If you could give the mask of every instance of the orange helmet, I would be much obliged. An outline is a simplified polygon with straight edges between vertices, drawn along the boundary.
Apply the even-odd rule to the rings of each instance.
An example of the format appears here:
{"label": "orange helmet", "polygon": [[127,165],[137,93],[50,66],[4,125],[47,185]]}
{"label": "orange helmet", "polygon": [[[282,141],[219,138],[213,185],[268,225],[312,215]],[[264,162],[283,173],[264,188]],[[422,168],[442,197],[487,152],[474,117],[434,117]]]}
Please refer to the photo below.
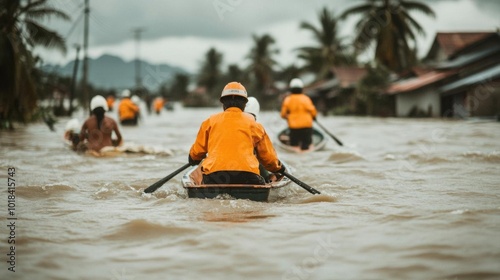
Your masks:
{"label": "orange helmet", "polygon": [[235,95],[237,96],[241,96],[247,99],[247,92],[245,88],[241,83],[235,82],[229,82],[224,88],[221,94],[221,98],[225,96]]}

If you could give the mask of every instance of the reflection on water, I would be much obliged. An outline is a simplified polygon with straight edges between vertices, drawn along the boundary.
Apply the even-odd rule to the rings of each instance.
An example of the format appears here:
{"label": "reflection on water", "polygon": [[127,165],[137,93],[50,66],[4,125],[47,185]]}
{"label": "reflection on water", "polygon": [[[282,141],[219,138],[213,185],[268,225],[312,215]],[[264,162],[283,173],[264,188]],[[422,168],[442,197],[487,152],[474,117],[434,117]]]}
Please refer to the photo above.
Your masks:
{"label": "reflection on water", "polygon": [[[185,164],[188,152],[202,120],[221,109],[178,109],[145,117],[139,127],[121,127],[125,143],[134,143],[135,147],[149,147],[142,153],[123,153],[100,158],[72,153],[62,140],[65,119],[56,124],[56,132],[50,132],[43,123],[19,128],[15,133],[0,131],[0,176],[5,182],[7,168],[14,166],[17,171],[16,207],[18,214],[16,248],[19,260],[15,279],[327,279],[500,279],[500,243],[497,236],[500,231],[500,143],[500,123],[437,120],[322,117],[321,123],[345,144],[342,148],[330,140],[323,151],[299,154],[277,150],[281,159],[288,163],[295,176],[323,194],[314,196],[295,184],[285,187],[276,202],[265,203],[225,198],[211,200],[189,199],[180,184],[181,173],[152,194],[143,194],[143,190]],[[272,138],[286,126],[276,112],[264,112],[258,117]],[[7,196],[0,200],[3,218],[6,222]],[[2,262],[1,269],[6,272],[6,262]],[[2,235],[6,235],[6,227],[2,227]]]}

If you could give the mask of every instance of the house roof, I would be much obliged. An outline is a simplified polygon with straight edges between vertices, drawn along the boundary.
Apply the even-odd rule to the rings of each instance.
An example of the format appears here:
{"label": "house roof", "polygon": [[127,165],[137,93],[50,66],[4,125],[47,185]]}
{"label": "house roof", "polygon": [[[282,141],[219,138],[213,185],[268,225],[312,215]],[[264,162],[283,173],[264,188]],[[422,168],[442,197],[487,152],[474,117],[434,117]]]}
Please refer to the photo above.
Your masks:
{"label": "house roof", "polygon": [[412,91],[434,83],[439,81],[456,73],[456,70],[450,70],[446,71],[432,71],[417,77],[405,80],[392,84],[386,91],[387,94],[395,94],[399,93]]}
{"label": "house roof", "polygon": [[467,46],[487,37],[495,32],[438,32],[435,37],[430,49],[426,55],[426,59],[433,59],[439,49],[441,49],[447,58],[453,55],[453,54]]}
{"label": "house roof", "polygon": [[339,80],[340,84],[341,87],[346,88],[351,86],[356,83],[360,80],[366,75],[367,71],[365,68],[357,67],[332,67],[331,71],[334,73],[335,77]]}
{"label": "house roof", "polygon": [[439,69],[449,68],[453,68],[466,66],[472,63],[486,58],[495,54],[500,53],[500,45],[494,45],[485,49],[460,56],[452,60],[443,62],[435,66]]}
{"label": "house roof", "polygon": [[474,74],[467,77],[441,87],[440,91],[444,93],[450,91],[474,84],[485,83],[497,78],[500,77],[500,63],[494,66]]}
{"label": "house roof", "polygon": [[318,81],[304,88],[312,94],[313,92],[326,91],[331,90],[335,88],[347,88],[352,86],[355,84],[366,75],[367,71],[365,68],[357,67],[332,67],[330,71],[334,74],[334,78]]}
{"label": "house roof", "polygon": [[460,49],[468,45],[480,40],[493,33],[494,32],[438,32],[436,36],[436,40],[440,45],[446,55],[449,56],[451,55]]}

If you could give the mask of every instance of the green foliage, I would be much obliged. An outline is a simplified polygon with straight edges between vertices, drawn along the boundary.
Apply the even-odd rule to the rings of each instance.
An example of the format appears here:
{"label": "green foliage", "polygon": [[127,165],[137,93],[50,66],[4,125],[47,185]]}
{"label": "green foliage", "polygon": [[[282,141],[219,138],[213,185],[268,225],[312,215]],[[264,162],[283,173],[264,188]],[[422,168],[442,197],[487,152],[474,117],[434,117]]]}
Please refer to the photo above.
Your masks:
{"label": "green foliage", "polygon": [[275,44],[275,39],[271,36],[267,34],[260,36],[254,35],[252,36],[254,44],[247,57],[251,61],[248,70],[251,74],[252,82],[252,86],[246,86],[247,90],[251,89],[257,99],[261,100],[270,89],[273,83],[273,68],[277,63],[273,56],[280,52],[272,46]]}
{"label": "green foliage", "polygon": [[355,34],[354,45],[357,52],[362,52],[368,50],[371,46],[375,45],[375,59],[392,71],[400,73],[410,68],[417,62],[416,55],[416,32],[424,36],[424,30],[416,20],[408,12],[415,11],[434,17],[434,12],[426,4],[415,1],[399,0],[367,0],[362,4],[351,8],[345,11],[341,16],[342,20],[353,15],[361,15],[361,16],[355,27]]}
{"label": "green foliage", "polygon": [[391,113],[385,111],[392,110],[392,101],[390,96],[385,96],[381,94],[386,89],[390,82],[390,71],[382,65],[376,66],[367,66],[367,74],[359,83],[357,87],[357,97],[359,101],[363,103],[363,107],[365,107],[365,114],[372,115],[385,114],[387,115]]}
{"label": "green foliage", "polygon": [[32,54],[33,47],[39,46],[58,49],[62,51],[66,50],[64,41],[60,35],[44,27],[38,20],[54,17],[68,20],[68,16],[62,12],[49,6],[46,0],[23,1],[19,0],[11,0],[9,1],[0,1],[0,73],[2,80],[0,87],[0,121],[3,127],[13,128],[13,121],[26,122],[30,120],[36,108],[38,96],[35,80],[37,74],[35,66],[37,60]]}
{"label": "green foliage", "polygon": [[318,79],[325,78],[329,72],[332,66],[345,65],[351,65],[356,64],[356,59],[349,51],[348,47],[338,36],[338,19],[325,7],[319,12],[319,20],[320,26],[319,28],[308,22],[303,22],[300,24],[300,28],[311,31],[314,39],[318,45],[302,47],[298,49],[299,52],[298,57],[306,62],[303,70],[317,74]]}
{"label": "green foliage", "polygon": [[199,73],[198,76],[198,85],[206,88],[208,94],[212,99],[216,97],[219,90],[216,86],[219,86],[221,81],[222,75],[221,67],[223,59],[222,53],[217,52],[216,48],[211,48],[206,54]]}
{"label": "green foliage", "polygon": [[188,75],[184,74],[176,74],[172,85],[170,88],[170,94],[174,100],[181,100],[187,96],[188,92],[189,81],[190,79]]}

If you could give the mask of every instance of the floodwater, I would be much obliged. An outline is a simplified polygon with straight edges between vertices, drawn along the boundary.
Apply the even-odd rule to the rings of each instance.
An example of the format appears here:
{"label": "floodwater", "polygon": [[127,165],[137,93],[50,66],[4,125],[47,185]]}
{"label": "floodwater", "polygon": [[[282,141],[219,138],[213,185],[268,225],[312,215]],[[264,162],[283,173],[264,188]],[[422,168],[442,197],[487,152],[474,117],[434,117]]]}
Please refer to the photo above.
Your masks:
{"label": "floodwater", "polygon": [[[323,193],[314,196],[295,184],[287,186],[285,198],[268,203],[224,199],[212,200],[188,199],[180,183],[181,173],[152,194],[143,194],[144,189],[185,164],[188,152],[202,120],[221,109],[185,109],[179,106],[173,111],[165,111],[160,115],[145,115],[138,127],[120,127],[126,142],[170,149],[174,155],[134,154],[101,158],[75,154],[63,144],[62,137],[66,119],[60,119],[53,133],[42,123],[21,127],[15,132],[0,131],[1,179],[3,192],[0,199],[1,237],[1,279],[412,279],[500,279],[500,122],[475,120],[469,121],[319,116],[319,121],[344,143],[343,148],[330,139],[324,150],[305,154],[293,154],[277,149],[279,156],[291,166],[296,177]],[[15,168],[15,229],[9,229],[7,185],[9,167]],[[259,118],[272,138],[286,125],[276,112],[262,112]],[[8,264],[12,254],[8,240],[15,240],[15,263]],[[15,273],[7,270],[14,265]]]}

